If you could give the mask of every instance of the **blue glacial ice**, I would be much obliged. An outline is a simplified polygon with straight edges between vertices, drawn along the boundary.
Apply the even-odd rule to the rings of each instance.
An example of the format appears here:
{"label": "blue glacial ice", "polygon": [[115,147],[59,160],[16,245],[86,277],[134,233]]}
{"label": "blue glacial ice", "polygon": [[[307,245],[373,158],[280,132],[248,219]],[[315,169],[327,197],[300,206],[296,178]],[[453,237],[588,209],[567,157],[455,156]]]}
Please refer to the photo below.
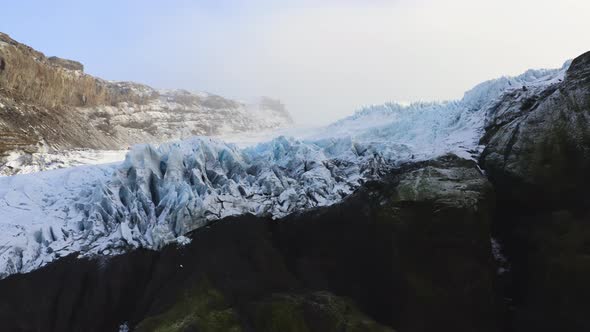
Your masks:
{"label": "blue glacial ice", "polygon": [[175,241],[184,242],[186,233],[223,217],[248,213],[279,218],[294,212],[337,203],[360,187],[364,181],[380,175],[403,162],[428,159],[450,152],[468,158],[475,157],[481,150],[479,142],[488,113],[502,94],[513,89],[540,89],[562,79],[568,63],[563,68],[552,70],[530,70],[518,77],[506,77],[482,83],[469,91],[458,101],[413,103],[408,105],[393,103],[363,108],[349,117],[298,138],[281,136],[267,142],[244,148],[206,137],[197,137],[184,141],[167,143],[159,146],[137,145],[129,151],[123,163],[97,166],[88,166],[0,178],[0,278],[15,273],[28,272],[66,255],[76,253],[81,256],[110,255],[140,247],[156,249]]}

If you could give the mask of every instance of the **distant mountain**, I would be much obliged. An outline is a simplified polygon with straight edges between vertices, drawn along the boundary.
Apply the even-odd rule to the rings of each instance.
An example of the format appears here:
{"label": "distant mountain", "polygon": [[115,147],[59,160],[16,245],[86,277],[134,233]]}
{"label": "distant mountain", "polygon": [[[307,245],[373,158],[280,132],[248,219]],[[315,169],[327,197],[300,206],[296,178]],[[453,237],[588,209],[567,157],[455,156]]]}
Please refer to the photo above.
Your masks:
{"label": "distant mountain", "polygon": [[171,140],[182,139],[196,135],[217,135],[227,133],[257,131],[288,126],[294,122],[282,103],[264,96],[251,105],[208,93],[193,93],[183,90],[173,90],[159,91],[146,85],[130,82],[107,81],[84,73],[82,63],[45,55],[0,33],[0,169],[6,161],[6,156],[11,153],[51,152],[78,148],[118,150],[126,149],[131,145],[139,143],[160,143]]}

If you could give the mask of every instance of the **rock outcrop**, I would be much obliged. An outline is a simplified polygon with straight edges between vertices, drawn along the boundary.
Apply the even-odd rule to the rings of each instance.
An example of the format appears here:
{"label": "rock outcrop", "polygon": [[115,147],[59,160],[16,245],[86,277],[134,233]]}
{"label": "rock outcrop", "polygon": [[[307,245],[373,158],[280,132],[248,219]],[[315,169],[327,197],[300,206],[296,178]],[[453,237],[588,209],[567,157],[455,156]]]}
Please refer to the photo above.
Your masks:
{"label": "rock outcrop", "polygon": [[53,64],[70,70],[79,71],[83,72],[84,70],[84,66],[80,62],[72,60],[60,58],[55,56],[52,56],[47,58],[48,61]]}
{"label": "rock outcrop", "polygon": [[0,76],[0,85],[2,96],[11,98],[20,103],[24,103],[46,108],[73,107],[105,105],[115,105],[120,102],[127,102],[139,104],[145,103],[156,92],[149,87],[136,84],[122,86],[85,74],[79,69],[72,70],[74,61],[52,57],[48,59],[44,54],[33,49],[12,39],[6,34],[0,33],[0,56],[5,64]]}
{"label": "rock outcrop", "polygon": [[75,61],[49,57],[0,33],[0,138],[0,169],[3,163],[1,158],[12,152],[33,152],[43,148],[46,152],[80,148],[99,149],[126,149],[131,145],[139,143],[161,143],[165,141],[185,138],[196,135],[213,135],[235,132],[258,131],[286,126],[292,123],[291,117],[280,102],[265,97],[253,104],[247,104],[206,93],[191,93],[182,90],[158,91],[148,86],[130,82],[115,82],[103,80],[84,73],[82,64]]}
{"label": "rock outcrop", "polygon": [[586,191],[590,180],[590,52],[573,60],[563,80],[543,89],[524,88],[506,95],[491,109],[485,137],[482,142],[487,145],[481,157],[481,162],[497,192],[497,206],[493,233],[502,243],[511,267],[504,296],[509,299],[508,326],[511,331],[590,331],[590,321],[587,314],[590,310],[590,287],[587,282],[590,278],[590,194]]}
{"label": "rock outcrop", "polygon": [[563,81],[540,89],[524,88],[505,94],[499,103],[489,110],[485,136],[482,142],[486,147],[481,157],[481,162],[503,197],[509,197],[523,203],[532,202],[534,206],[571,206],[587,198],[585,186],[579,184],[590,183],[590,104],[590,52],[573,60]]}
{"label": "rock outcrop", "polygon": [[494,193],[490,184],[479,170],[475,162],[462,159],[450,154],[438,159],[404,167],[399,175],[395,176],[395,183],[390,202],[382,201],[378,220],[392,226],[394,257],[399,259],[401,265],[392,268],[400,274],[405,286],[404,291],[396,294],[406,296],[401,305],[394,299],[394,307],[401,306],[399,331],[435,331],[440,329],[452,331],[496,331],[498,327],[495,318],[496,299],[494,295],[494,276],[489,237],[494,203]]}

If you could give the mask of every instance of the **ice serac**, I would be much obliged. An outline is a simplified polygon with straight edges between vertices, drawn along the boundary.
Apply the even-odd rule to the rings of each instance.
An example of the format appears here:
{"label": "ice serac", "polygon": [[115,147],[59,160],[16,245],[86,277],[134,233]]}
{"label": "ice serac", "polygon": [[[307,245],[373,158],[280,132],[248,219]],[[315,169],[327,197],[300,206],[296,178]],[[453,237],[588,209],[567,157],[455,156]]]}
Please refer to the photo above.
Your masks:
{"label": "ice serac", "polygon": [[[184,142],[165,144],[156,149],[149,145],[136,146],[127,156],[126,160],[115,172],[114,178],[100,189],[101,195],[96,196],[81,208],[89,216],[85,221],[88,228],[99,232],[120,226],[123,231],[121,235],[127,245],[158,248],[180,236],[213,220],[240,214],[270,215],[274,217],[281,217],[293,212],[318,206],[325,206],[339,201],[358,187],[367,176],[378,171],[381,164],[376,162],[376,152],[369,153],[365,148],[360,154],[350,140],[322,146],[280,136],[273,141],[243,150],[210,138],[195,138]],[[343,144],[336,155],[329,149],[338,144]],[[104,249],[112,249],[109,242]]]}
{"label": "ice serac", "polygon": [[450,152],[468,158],[481,152],[482,147],[479,143],[484,131],[484,126],[498,100],[507,94],[526,89],[537,90],[562,80],[569,65],[569,61],[560,69],[529,70],[520,76],[499,78],[482,83],[465,93],[461,100],[441,102],[419,102],[406,105],[391,103],[363,108],[354,114],[331,125],[320,136],[332,137],[351,136],[358,141],[384,145],[383,152],[396,160],[419,159],[430,159]]}
{"label": "ice serac", "polygon": [[[34,176],[20,176],[0,178],[0,214],[4,216],[0,222],[0,276],[33,270],[51,261],[72,253],[84,255],[109,255],[140,247],[157,249],[210,222],[230,215],[251,214],[279,218],[302,210],[334,204],[352,193],[364,182],[406,162],[431,159],[450,153],[469,158],[476,157],[481,150],[480,139],[499,99],[515,91],[540,89],[562,80],[568,64],[561,69],[529,71],[518,77],[497,79],[478,85],[458,101],[434,103],[417,103],[408,105],[390,104],[366,108],[349,117],[301,139],[282,137],[244,149],[212,138],[198,137],[158,146],[138,145],[131,149],[122,164],[77,168],[47,172]],[[191,103],[193,95],[174,95],[173,100],[159,98],[157,103]],[[265,101],[259,111],[263,113],[269,108],[280,109],[280,104]],[[209,101],[216,105],[227,101],[214,98]]]}
{"label": "ice serac", "polygon": [[[122,164],[98,167],[85,167],[46,172],[39,176],[22,175],[0,179],[3,188],[0,210],[7,216],[2,225],[7,227],[0,252],[0,269],[6,275],[17,272],[26,272],[62,256],[77,252],[83,255],[116,254],[132,248],[142,247],[156,249],[211,221],[232,215],[249,214],[281,217],[293,212],[338,202],[358,188],[364,180],[381,173],[387,165],[376,149],[344,138],[314,143],[283,137],[244,150],[207,137],[198,137],[186,141],[164,144],[157,148],[150,145],[138,145],[131,150]],[[50,195],[52,186],[63,187],[63,191]],[[14,224],[15,220],[34,220],[32,223]],[[28,195],[34,191],[34,199]]]}

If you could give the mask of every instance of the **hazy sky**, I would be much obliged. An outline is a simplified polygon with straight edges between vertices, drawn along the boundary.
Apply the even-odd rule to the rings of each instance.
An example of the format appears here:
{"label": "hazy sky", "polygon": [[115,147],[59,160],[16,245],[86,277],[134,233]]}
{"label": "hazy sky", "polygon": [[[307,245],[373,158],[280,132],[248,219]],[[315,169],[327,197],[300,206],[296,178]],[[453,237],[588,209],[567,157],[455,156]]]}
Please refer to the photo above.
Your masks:
{"label": "hazy sky", "polygon": [[586,0],[389,0],[222,0],[182,1],[114,0],[88,1],[71,0],[33,1],[22,0],[3,2],[0,14],[0,31],[45,53],[82,61],[88,73],[108,79],[138,81],[159,88],[181,88],[215,93],[233,98],[246,98],[263,95],[281,98],[300,124],[324,123],[350,114],[359,106],[394,101],[438,100],[460,98],[465,90],[484,80],[507,74],[517,74],[529,68],[558,67],[566,60],[590,50],[590,1]]}

